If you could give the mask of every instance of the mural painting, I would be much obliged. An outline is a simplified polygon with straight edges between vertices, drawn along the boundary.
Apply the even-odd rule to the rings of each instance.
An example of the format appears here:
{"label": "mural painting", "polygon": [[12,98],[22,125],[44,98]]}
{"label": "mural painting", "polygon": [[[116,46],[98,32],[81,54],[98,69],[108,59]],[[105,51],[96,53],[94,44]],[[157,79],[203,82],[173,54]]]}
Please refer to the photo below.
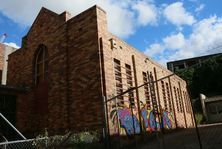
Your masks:
{"label": "mural painting", "polygon": [[[127,107],[116,107],[118,108],[114,108],[111,112],[110,116],[112,120],[113,124],[115,127],[119,125],[120,128],[120,129],[124,129],[124,130],[127,135],[138,134],[140,133],[140,128],[139,121],[136,115],[134,114],[133,113],[131,109]],[[119,121],[119,124],[118,123]]]}
{"label": "mural painting", "polygon": [[147,110],[146,108],[142,108],[141,110],[141,114],[143,122],[144,129],[150,132],[157,130],[155,129],[158,128],[158,122],[157,122],[153,112],[153,110]]}
{"label": "mural painting", "polygon": [[172,114],[166,111],[163,111],[162,114],[163,127],[165,128],[172,129],[173,128],[172,125]]}
{"label": "mural painting", "polygon": [[118,115],[120,122],[120,126],[125,129],[127,135],[128,133],[128,135],[135,134],[139,134],[140,132],[140,127],[139,122],[137,118],[133,113],[132,115],[130,109],[126,108],[124,109],[119,109],[118,111]]}
{"label": "mural painting", "polygon": [[152,109],[149,109],[147,110],[144,105],[144,107],[141,110],[141,114],[143,122],[143,125],[145,129],[146,130],[150,132],[158,130],[161,128],[170,129],[174,128],[173,127],[172,125],[173,119],[172,113],[168,112],[164,110],[162,110],[161,118],[160,122],[158,122],[158,118],[157,117]]}
{"label": "mural painting", "polygon": [[[122,106],[113,106],[110,115],[110,119],[111,117],[114,128],[116,131],[117,133],[117,129],[124,130],[125,134],[129,136],[129,135],[138,134],[140,133],[140,126],[138,118],[134,112],[135,112],[136,107],[134,107],[134,109],[126,106],[126,105]],[[145,108],[148,106],[142,104],[141,112],[142,122],[143,129],[147,131],[148,132],[153,132],[159,130],[161,129],[159,128],[172,129],[173,127],[172,125],[173,121],[173,117],[172,113],[162,110],[161,119],[159,123],[157,116],[152,109]],[[121,130],[119,133],[122,134],[123,134]]]}

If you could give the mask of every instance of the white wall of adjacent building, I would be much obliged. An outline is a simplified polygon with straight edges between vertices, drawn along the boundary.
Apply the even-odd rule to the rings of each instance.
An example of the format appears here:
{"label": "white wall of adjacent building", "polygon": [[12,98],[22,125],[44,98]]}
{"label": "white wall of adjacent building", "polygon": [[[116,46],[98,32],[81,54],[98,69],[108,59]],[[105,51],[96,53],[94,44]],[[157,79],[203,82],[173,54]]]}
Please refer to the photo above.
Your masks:
{"label": "white wall of adjacent building", "polygon": [[0,43],[1,45],[1,50],[0,48],[3,58],[1,60],[3,61],[2,76],[0,79],[1,79],[1,83],[2,85],[6,85],[7,80],[7,76],[8,62],[8,55],[17,50],[16,48]]}

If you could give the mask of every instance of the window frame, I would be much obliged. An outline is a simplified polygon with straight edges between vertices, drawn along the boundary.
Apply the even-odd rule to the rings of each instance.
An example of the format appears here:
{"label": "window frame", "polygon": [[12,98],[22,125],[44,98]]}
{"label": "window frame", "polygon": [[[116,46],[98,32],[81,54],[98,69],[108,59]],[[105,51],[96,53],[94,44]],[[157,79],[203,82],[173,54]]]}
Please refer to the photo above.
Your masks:
{"label": "window frame", "polygon": [[34,84],[37,85],[42,82],[48,79],[48,54],[47,47],[44,45],[42,44],[37,48],[36,53],[34,59]]}

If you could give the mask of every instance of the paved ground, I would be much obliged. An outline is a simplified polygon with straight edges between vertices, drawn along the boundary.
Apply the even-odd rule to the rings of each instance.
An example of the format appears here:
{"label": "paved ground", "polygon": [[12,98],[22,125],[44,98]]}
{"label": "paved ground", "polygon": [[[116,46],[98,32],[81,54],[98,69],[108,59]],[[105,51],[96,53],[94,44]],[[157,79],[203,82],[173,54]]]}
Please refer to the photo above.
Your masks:
{"label": "paved ground", "polygon": [[[182,130],[175,132],[171,132],[164,135],[164,137],[158,136],[158,135],[153,139],[147,142],[147,144],[137,148],[148,149],[200,149],[200,143],[199,145],[196,129],[185,129],[187,130]],[[212,125],[207,125],[199,126],[199,131],[202,147],[202,149],[222,149],[222,124],[216,124]]]}

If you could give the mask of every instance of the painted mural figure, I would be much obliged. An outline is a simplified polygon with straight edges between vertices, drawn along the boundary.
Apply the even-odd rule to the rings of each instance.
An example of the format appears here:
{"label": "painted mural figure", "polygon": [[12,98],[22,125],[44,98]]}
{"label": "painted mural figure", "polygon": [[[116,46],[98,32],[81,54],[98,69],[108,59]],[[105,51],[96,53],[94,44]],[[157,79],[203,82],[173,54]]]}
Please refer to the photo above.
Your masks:
{"label": "painted mural figure", "polygon": [[121,127],[125,129],[126,133],[126,134],[130,135],[135,134],[139,134],[140,132],[140,127],[139,122],[136,116],[131,114],[131,113],[130,109],[126,108],[124,109],[119,109],[118,111],[118,115],[120,122]]}
{"label": "painted mural figure", "polygon": [[160,122],[159,123],[156,119],[157,117],[152,109],[148,109],[145,107],[147,106],[142,103],[141,103],[143,107],[141,110],[141,114],[143,121],[144,128],[148,131],[152,132],[157,130],[161,128],[162,128],[172,129],[172,122],[171,113],[168,112],[162,109],[161,118]]}
{"label": "painted mural figure", "polygon": [[163,111],[162,116],[163,124],[164,128],[168,128],[171,129],[172,128],[172,124],[170,119],[169,116],[171,114],[166,111]]}
{"label": "painted mural figure", "polygon": [[152,110],[146,110],[146,108],[142,108],[141,113],[141,114],[143,121],[145,129],[152,132],[153,131],[155,131],[157,124],[156,126],[156,122],[154,114]]}
{"label": "painted mural figure", "polygon": [[112,118],[114,126],[118,125],[118,119],[119,121],[119,125],[121,126],[117,126],[124,129],[127,135],[139,134],[140,132],[140,125],[138,119],[135,114],[132,113],[130,108],[124,107],[115,107],[111,112],[110,117]]}

